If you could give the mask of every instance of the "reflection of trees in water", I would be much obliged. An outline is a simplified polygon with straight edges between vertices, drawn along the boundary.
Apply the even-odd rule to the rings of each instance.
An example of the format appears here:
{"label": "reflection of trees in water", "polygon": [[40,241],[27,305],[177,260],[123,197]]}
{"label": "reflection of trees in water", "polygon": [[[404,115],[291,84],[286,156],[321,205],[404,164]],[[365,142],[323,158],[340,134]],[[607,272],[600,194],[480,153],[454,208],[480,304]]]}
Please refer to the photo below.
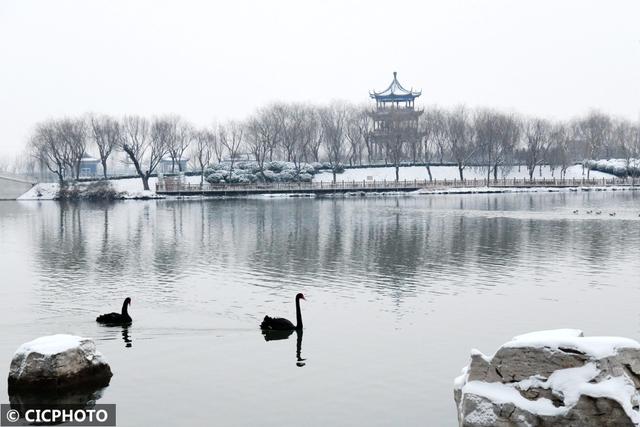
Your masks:
{"label": "reflection of trees in water", "polygon": [[617,222],[505,217],[499,212],[541,210],[555,203],[562,205],[567,195],[551,196],[546,202],[538,195],[489,195],[473,197],[457,196],[363,199],[300,199],[278,200],[250,199],[193,201],[133,202],[109,204],[52,204],[42,208],[42,215],[37,216],[36,270],[41,276],[42,290],[52,296],[70,289],[91,293],[100,298],[113,298],[113,292],[131,289],[145,293],[149,299],[159,301],[183,298],[175,290],[175,285],[187,276],[197,273],[221,282],[257,283],[269,286],[367,286],[394,297],[397,301],[426,287],[463,286],[490,282],[514,274],[514,267],[523,262],[547,263],[580,256],[589,260],[595,269],[602,268],[623,249],[617,249],[617,241],[625,235]]}
{"label": "reflection of trees in water", "polygon": [[[149,210],[155,210],[155,205],[144,203],[57,203],[46,206],[37,218],[38,240],[35,252],[36,265],[34,269],[40,276],[41,288],[48,298],[42,298],[40,304],[46,305],[62,298],[67,299],[80,298],[84,295],[108,301],[114,298],[116,291],[122,293],[156,287],[150,260],[155,252],[153,243],[155,232]],[[64,310],[74,310],[70,307]]]}
{"label": "reflection of trees in water", "polygon": [[84,282],[83,278],[90,264],[87,236],[84,230],[81,212],[81,207],[76,204],[60,203],[55,205],[55,211],[44,211],[44,206],[39,217],[41,224],[36,234],[39,238],[39,243],[36,247],[34,256],[36,261],[34,271],[41,277],[43,289],[53,297],[40,302],[44,305],[53,305],[55,301],[68,295],[82,290]]}

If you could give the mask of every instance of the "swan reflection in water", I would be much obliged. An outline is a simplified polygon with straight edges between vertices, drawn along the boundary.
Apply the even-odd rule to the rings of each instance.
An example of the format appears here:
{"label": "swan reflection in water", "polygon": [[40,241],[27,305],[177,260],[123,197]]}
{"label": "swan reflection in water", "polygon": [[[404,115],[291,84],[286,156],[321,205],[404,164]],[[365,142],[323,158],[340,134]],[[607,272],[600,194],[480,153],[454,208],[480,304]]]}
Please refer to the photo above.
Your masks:
{"label": "swan reflection in water", "polygon": [[264,336],[265,341],[286,340],[295,332],[297,336],[296,345],[296,366],[301,367],[305,366],[306,362],[305,361],[306,359],[301,357],[302,342],[303,334],[303,330],[262,330],[263,338]]}
{"label": "swan reflection in water", "polygon": [[125,348],[131,348],[133,341],[131,337],[130,330],[131,325],[122,325],[118,327],[104,325],[100,325],[103,327],[113,331],[112,333],[108,333],[105,339],[110,340],[114,340],[118,339],[116,335],[116,330],[121,328],[120,335],[125,344]]}
{"label": "swan reflection in water", "polygon": [[132,341],[131,337],[129,333],[129,327],[127,324],[126,326],[122,326],[122,338],[125,343],[125,347],[127,348],[131,348],[132,346]]}

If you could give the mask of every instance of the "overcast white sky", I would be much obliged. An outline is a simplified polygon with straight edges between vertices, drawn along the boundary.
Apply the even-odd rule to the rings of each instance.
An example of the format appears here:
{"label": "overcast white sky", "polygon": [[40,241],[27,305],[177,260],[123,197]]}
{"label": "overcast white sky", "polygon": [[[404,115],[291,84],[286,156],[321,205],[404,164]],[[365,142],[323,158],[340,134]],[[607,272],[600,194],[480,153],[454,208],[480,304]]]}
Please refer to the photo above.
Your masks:
{"label": "overcast white sky", "polygon": [[324,102],[337,99],[368,103],[368,89],[385,89],[395,70],[404,86],[423,89],[422,104],[486,106],[563,119],[595,108],[634,119],[640,117],[640,1],[535,0],[527,1],[397,1],[323,1],[233,0],[216,2],[166,1],[54,1],[4,0],[0,2],[0,156],[12,155],[23,147],[35,122],[45,119],[88,112],[157,114],[178,113],[200,125],[230,118],[243,118],[257,107],[274,100]]}

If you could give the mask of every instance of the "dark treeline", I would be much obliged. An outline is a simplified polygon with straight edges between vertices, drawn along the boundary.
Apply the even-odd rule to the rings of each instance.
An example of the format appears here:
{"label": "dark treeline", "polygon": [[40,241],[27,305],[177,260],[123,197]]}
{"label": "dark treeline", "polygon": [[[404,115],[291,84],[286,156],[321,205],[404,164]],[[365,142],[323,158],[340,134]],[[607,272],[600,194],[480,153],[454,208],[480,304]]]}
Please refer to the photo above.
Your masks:
{"label": "dark treeline", "polygon": [[405,163],[424,163],[431,178],[430,164],[448,162],[457,165],[461,180],[467,167],[481,165],[488,179],[498,179],[498,172],[517,165],[526,167],[532,180],[536,167],[546,164],[562,178],[570,165],[590,159],[621,158],[630,162],[640,157],[640,124],[595,111],[568,121],[554,121],[482,108],[473,110],[463,106],[447,109],[435,107],[426,108],[419,119],[417,139],[388,138],[384,145],[376,147],[372,129],[371,106],[358,106],[343,102],[335,102],[325,106],[291,103],[275,103],[258,109],[243,121],[229,121],[212,126],[198,128],[182,117],[171,115],[149,118],[133,115],[118,118],[105,115],[88,114],[82,117],[47,120],[36,125],[28,145],[29,168],[49,171],[61,181],[80,178],[80,161],[89,151],[99,158],[105,178],[109,176],[108,159],[118,152],[142,180],[145,189],[149,189],[148,180],[163,159],[171,159],[173,172],[182,171],[181,159],[190,158],[190,169],[200,171],[203,176],[208,165],[225,161],[229,163],[232,171],[235,162],[249,159],[264,167],[265,162],[280,160],[294,163],[297,167],[304,163],[323,162],[336,173],[345,165],[384,164],[398,166]]}

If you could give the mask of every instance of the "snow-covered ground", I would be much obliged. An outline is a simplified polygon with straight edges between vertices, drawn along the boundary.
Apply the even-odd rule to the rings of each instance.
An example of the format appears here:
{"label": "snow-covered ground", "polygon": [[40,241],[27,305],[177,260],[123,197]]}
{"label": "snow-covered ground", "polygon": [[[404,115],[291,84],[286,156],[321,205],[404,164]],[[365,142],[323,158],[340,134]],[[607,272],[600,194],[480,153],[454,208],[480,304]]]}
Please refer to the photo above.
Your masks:
{"label": "snow-covered ground", "polygon": [[[367,180],[369,176],[374,180],[385,180],[390,181],[395,180],[395,167],[346,169],[344,173],[336,175],[338,181],[360,181]],[[405,167],[400,167],[399,176],[400,180],[421,180],[428,179],[428,174],[425,166],[409,166]],[[431,168],[433,178],[437,180],[448,180],[459,179],[459,174],[456,166],[435,166]],[[529,178],[526,167],[522,166],[519,171],[517,166],[513,168],[506,173],[499,171],[499,178]],[[482,179],[486,178],[486,169],[467,167],[464,171],[464,175],[465,179]],[[586,168],[583,176],[583,169],[581,165],[575,165],[567,168],[566,179],[586,177]],[[315,176],[313,182],[331,182],[333,178],[331,172],[323,171]],[[547,166],[543,166],[541,176],[537,167],[534,175],[534,179],[553,178],[550,168]],[[591,171],[590,178],[612,178],[616,176],[610,174],[596,171]],[[560,170],[556,167],[555,174],[555,178],[560,178]]]}

